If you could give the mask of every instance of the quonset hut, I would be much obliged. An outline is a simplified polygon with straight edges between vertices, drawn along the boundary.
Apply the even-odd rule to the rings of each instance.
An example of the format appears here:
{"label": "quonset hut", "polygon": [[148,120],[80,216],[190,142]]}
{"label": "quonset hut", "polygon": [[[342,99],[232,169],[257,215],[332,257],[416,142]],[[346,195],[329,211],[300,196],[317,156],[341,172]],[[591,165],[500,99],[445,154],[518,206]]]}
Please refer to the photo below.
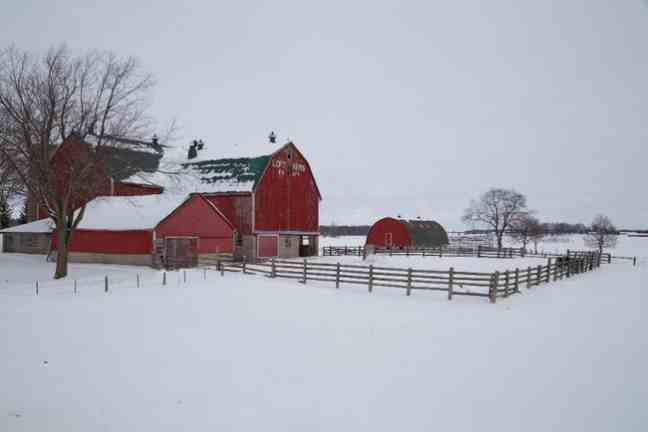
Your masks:
{"label": "quonset hut", "polygon": [[367,236],[366,245],[383,248],[413,248],[436,247],[448,245],[449,241],[446,230],[437,222],[429,220],[412,220],[398,219],[390,217],[386,217],[376,222],[370,229]]}

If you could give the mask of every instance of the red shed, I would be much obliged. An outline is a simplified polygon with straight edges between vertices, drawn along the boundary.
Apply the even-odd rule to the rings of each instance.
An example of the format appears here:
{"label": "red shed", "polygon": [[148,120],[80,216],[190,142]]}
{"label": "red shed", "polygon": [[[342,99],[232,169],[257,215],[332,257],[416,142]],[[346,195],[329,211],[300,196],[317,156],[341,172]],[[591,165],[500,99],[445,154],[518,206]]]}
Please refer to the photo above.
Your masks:
{"label": "red shed", "polygon": [[[235,228],[219,210],[203,196],[199,194],[180,196],[164,194],[134,197],[104,197],[96,198],[87,205],[84,216],[79,226],[72,236],[70,243],[70,262],[79,262],[162,266],[175,267],[196,266],[201,259],[207,259],[219,254],[233,252]],[[57,251],[57,238],[54,234],[52,238],[52,251]]]}
{"label": "red shed", "polygon": [[258,258],[311,256],[318,254],[320,192],[309,163],[293,142],[289,142],[270,155],[247,158],[232,158],[209,160],[190,160],[184,165],[188,178],[196,180],[184,187],[202,194],[230,220],[238,232],[234,249],[236,257],[254,260]]}
{"label": "red shed", "polygon": [[448,236],[445,230],[441,225],[434,221],[428,220],[409,220],[386,217],[376,222],[371,228],[367,236],[366,245],[390,248],[419,247],[437,247],[449,244]]}

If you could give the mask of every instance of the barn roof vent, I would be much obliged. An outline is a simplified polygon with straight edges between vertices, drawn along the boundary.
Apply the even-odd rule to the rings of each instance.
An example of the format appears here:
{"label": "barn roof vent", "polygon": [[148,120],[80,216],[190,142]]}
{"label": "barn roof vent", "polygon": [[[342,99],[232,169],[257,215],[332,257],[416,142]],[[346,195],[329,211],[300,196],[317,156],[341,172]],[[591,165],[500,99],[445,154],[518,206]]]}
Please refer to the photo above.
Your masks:
{"label": "barn roof vent", "polygon": [[272,144],[276,143],[276,139],[277,137],[274,131],[271,131],[268,137],[270,143]]}

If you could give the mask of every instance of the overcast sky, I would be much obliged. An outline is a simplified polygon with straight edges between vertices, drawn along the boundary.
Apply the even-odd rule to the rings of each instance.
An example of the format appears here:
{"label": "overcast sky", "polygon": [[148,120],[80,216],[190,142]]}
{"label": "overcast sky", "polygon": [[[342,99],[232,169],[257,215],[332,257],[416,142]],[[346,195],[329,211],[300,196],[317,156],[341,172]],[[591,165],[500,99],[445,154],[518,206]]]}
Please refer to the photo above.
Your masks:
{"label": "overcast sky", "polygon": [[202,138],[213,157],[265,154],[273,150],[266,138],[270,130],[276,130],[282,142],[290,137],[309,159],[322,192],[321,223],[371,223],[380,216],[401,214],[436,219],[450,229],[464,229],[459,217],[468,203],[490,187],[514,188],[524,193],[542,221],[590,222],[595,213],[607,213],[618,226],[648,228],[648,200],[645,193],[648,173],[648,7],[644,0],[476,0],[400,2],[360,1],[192,1],[180,2],[113,0],[108,2],[12,0],[3,4],[0,19],[0,46],[11,44],[37,52],[63,42],[78,54],[90,49],[108,49],[125,56],[135,55],[156,78],[154,114],[162,124],[176,118],[180,126],[178,146],[193,138]]}

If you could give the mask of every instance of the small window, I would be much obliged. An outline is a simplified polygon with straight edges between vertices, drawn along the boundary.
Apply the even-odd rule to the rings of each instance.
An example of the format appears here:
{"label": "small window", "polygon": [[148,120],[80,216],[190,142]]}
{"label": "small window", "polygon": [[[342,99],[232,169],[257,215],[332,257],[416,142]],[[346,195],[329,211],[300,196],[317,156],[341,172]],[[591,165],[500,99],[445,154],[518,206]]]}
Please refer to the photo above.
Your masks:
{"label": "small window", "polygon": [[289,150],[287,153],[287,156],[288,160],[292,160],[292,151]]}
{"label": "small window", "polygon": [[285,237],[285,239],[284,243],[286,248],[290,248],[292,244],[291,239],[290,237]]}
{"label": "small window", "polygon": [[310,238],[307,236],[302,236],[301,239],[301,245],[304,246],[310,246]]}

